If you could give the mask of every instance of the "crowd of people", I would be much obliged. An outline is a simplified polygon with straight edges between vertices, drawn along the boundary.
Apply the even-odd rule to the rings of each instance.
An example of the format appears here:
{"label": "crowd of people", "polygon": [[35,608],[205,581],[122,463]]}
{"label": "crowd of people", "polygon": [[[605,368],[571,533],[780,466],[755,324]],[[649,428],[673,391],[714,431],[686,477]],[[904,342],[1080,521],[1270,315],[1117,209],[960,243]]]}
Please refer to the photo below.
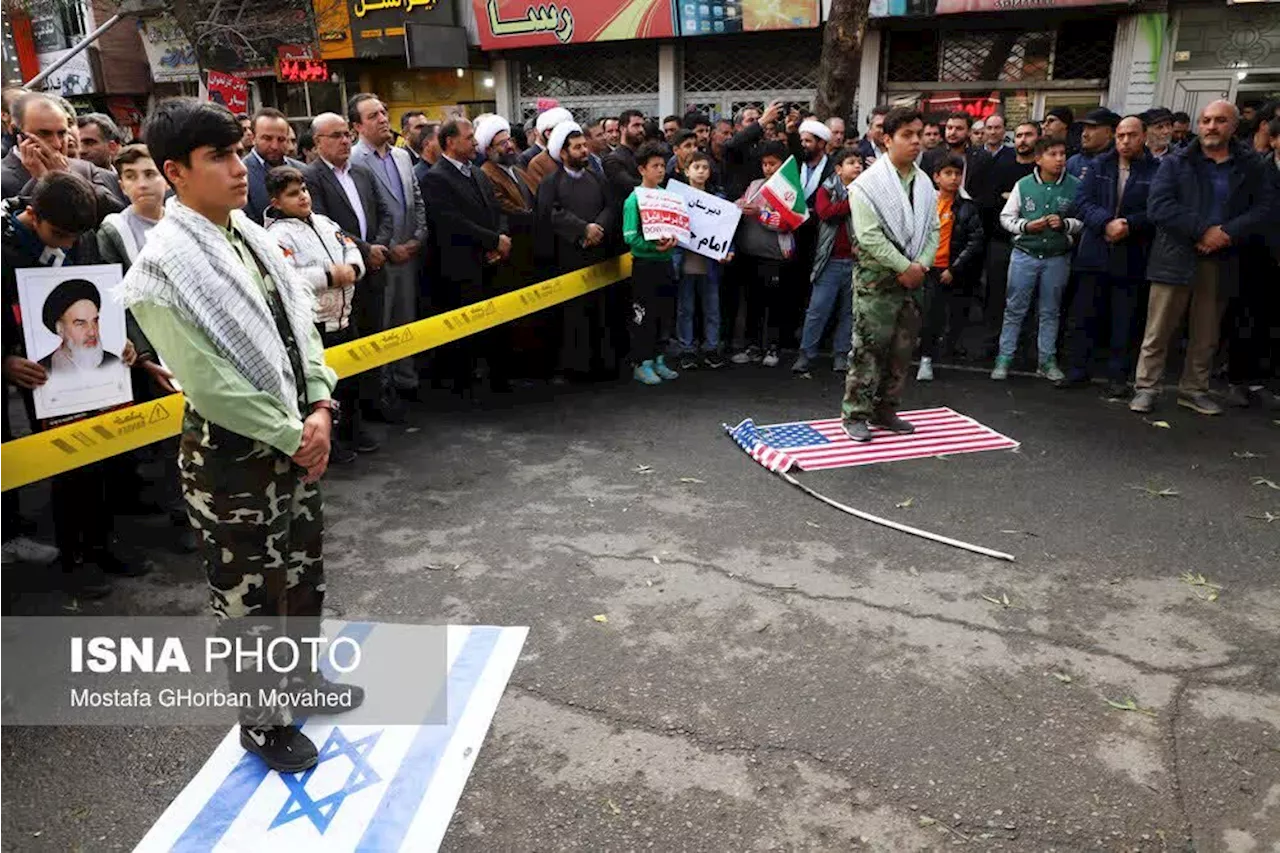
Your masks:
{"label": "crowd of people", "polygon": [[[696,112],[657,120],[633,109],[579,123],[564,107],[551,107],[521,123],[493,114],[436,121],[410,110],[393,129],[386,105],[376,94],[353,96],[346,115],[322,114],[301,129],[272,107],[235,119],[241,135],[225,152],[246,220],[263,227],[311,298],[311,331],[329,347],[630,252],[630,281],[336,385],[339,418],[327,462],[344,465],[380,448],[376,421],[395,423],[433,387],[469,400],[484,380],[495,394],[532,379],[557,384],[632,378],[648,386],[673,381],[684,371],[752,364],[774,369],[791,350],[791,372],[808,375],[822,363],[849,377],[845,420],[889,420],[909,362],[918,358],[917,381],[934,381],[939,364],[987,359],[993,380],[1005,380],[1022,362],[1061,388],[1087,387],[1096,375],[1140,413],[1156,407],[1165,364],[1187,330],[1177,403],[1205,415],[1223,411],[1209,379],[1225,369],[1227,405],[1276,404],[1277,257],[1280,253],[1280,105],[1212,103],[1196,118],[1158,108],[1124,117],[1100,107],[1079,118],[1060,107],[1039,120],[1006,124],[1002,116],[925,116],[903,108],[876,107],[860,139],[840,117],[822,119],[779,101],[723,120]],[[33,429],[54,424],[36,419],[28,392],[49,379],[47,367],[25,358],[15,268],[118,262],[128,274],[158,223],[168,218],[176,185],[150,140],[130,141],[106,114],[79,115],[56,95],[6,91],[3,196],[5,382],[23,392]],[[82,519],[110,514],[101,478],[136,477],[136,462],[124,457],[54,478],[55,548],[25,536],[14,491],[5,495],[5,558],[93,566],[84,590],[108,589],[100,574],[143,570],[111,554],[109,524],[85,525]],[[736,203],[742,215],[729,252],[721,261],[642,234],[635,192],[675,180]],[[220,342],[182,334],[147,305],[128,312],[126,357],[138,402],[175,390],[174,371],[205,375]],[[794,157],[808,217],[798,224],[768,203],[761,187]],[[203,417],[225,425],[259,414],[231,399],[197,408]],[[187,548],[197,546],[172,489],[173,516]],[[895,151],[901,191],[874,167]],[[918,259],[903,244],[914,218],[921,224]],[[895,379],[877,385],[868,370]],[[894,149],[895,132],[912,138]],[[885,215],[901,219],[896,236]]]}
{"label": "crowd of people", "polygon": [[[1077,119],[1066,109],[1007,127],[1002,116],[924,116],[909,107],[876,107],[860,139],[840,117],[822,119],[780,101],[721,120],[696,112],[655,120],[633,109],[579,123],[568,109],[551,106],[522,124],[494,114],[437,121],[410,110],[393,129],[385,102],[374,93],[356,94],[343,114],[316,115],[302,133],[277,109],[236,117],[220,105],[179,98],[158,102],[133,142],[104,114],[79,115],[55,94],[6,91],[2,207],[4,377],[37,432],[98,413],[37,418],[33,394],[61,370],[123,362],[137,403],[182,390],[186,401],[181,437],[152,459],[167,471],[145,504],[138,454],[122,454],[51,478],[54,545],[43,544],[19,513],[23,489],[4,493],[4,560],[60,565],[67,591],[82,598],[107,595],[111,576],[144,574],[146,561],[124,559],[113,547],[114,517],[123,512],[169,511],[176,548],[203,552],[212,610],[224,620],[273,614],[318,623],[324,595],[320,477],[380,448],[374,421],[397,423],[434,388],[468,401],[477,393],[506,394],[516,381],[669,383],[686,371],[752,365],[776,369],[792,350],[791,373],[809,375],[825,357],[845,379],[842,420],[854,441],[913,430],[896,408],[918,351],[917,380],[934,382],[941,363],[967,356],[966,341],[1003,381],[1028,351],[1037,373],[1064,389],[1089,386],[1095,373],[1136,412],[1151,412],[1184,321],[1187,332],[1177,403],[1203,415],[1222,413],[1209,380],[1224,365],[1228,405],[1276,404],[1280,239],[1280,104],[1253,105],[1250,116],[1219,100],[1192,119],[1160,108],[1122,117],[1100,107]],[[340,382],[324,360],[324,349],[625,254],[631,257],[630,279],[444,347]],[[644,233],[640,197],[677,181],[735,204],[741,213],[728,253],[716,258]],[[18,270],[119,263],[124,278],[109,296],[123,305],[126,342],[119,353],[104,351],[99,314],[107,308],[95,285],[69,272],[32,318],[21,311]],[[314,766],[317,750],[280,707],[244,710],[240,743],[282,772]],[[39,322],[63,344],[48,356],[27,352],[23,325]],[[306,688],[360,703],[359,689],[310,674]],[[16,434],[6,398],[4,440]],[[779,171],[795,191],[779,192]]]}

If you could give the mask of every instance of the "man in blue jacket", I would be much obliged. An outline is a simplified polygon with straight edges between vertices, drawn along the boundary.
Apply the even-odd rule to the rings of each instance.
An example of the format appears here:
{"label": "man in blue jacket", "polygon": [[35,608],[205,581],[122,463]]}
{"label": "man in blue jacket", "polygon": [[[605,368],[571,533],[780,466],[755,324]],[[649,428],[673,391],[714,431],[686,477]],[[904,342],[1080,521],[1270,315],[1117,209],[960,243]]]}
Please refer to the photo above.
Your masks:
{"label": "man in blue jacket", "polygon": [[1107,397],[1124,396],[1136,338],[1142,329],[1141,311],[1146,265],[1154,230],[1147,214],[1148,197],[1158,164],[1145,149],[1145,124],[1139,116],[1129,115],[1116,128],[1114,149],[1097,157],[1075,196],[1076,214],[1085,223],[1073,268],[1079,282],[1070,308],[1064,350],[1066,377],[1055,385],[1060,388],[1088,386],[1090,359],[1098,349],[1107,352]]}
{"label": "man in blue jacket", "polygon": [[[1240,119],[1236,106],[1222,99],[1207,105],[1198,122],[1199,137],[1162,159],[1149,195],[1148,214],[1157,229],[1146,276],[1151,282],[1146,329],[1138,364],[1131,411],[1149,413],[1156,404],[1170,340],[1187,314],[1189,343],[1179,387],[1178,404],[1205,415],[1221,414],[1223,407],[1208,394],[1210,370],[1218,341],[1223,305],[1241,284],[1238,248],[1255,235],[1267,236],[1280,222],[1277,199],[1280,194],[1276,170],[1245,145],[1232,140]],[[1275,282],[1247,281],[1244,286],[1273,286]]]}

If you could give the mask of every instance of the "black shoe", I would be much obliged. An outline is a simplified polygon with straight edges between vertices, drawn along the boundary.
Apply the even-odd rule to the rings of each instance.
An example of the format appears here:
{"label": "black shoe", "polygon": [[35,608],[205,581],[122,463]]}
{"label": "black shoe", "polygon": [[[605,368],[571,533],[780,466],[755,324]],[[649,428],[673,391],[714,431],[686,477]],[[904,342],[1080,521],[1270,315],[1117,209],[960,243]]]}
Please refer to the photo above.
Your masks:
{"label": "black shoe", "polygon": [[872,436],[869,425],[866,420],[852,420],[850,421],[844,421],[842,425],[846,433],[852,440],[860,442],[868,442],[872,440]]}
{"label": "black shoe", "polygon": [[897,434],[912,434],[915,430],[914,426],[893,412],[885,412],[876,414],[872,417],[871,422],[875,425],[883,428]]}
{"label": "black shoe", "polygon": [[1128,383],[1121,381],[1111,381],[1107,383],[1105,390],[1105,396],[1109,399],[1124,399],[1130,397],[1130,389]]}
{"label": "black shoe", "polygon": [[355,437],[355,449],[357,453],[365,454],[377,452],[381,447],[380,442],[375,439],[372,435],[364,431],[359,431]]}
{"label": "black shoe", "polygon": [[310,714],[317,716],[345,713],[361,706],[365,697],[365,690],[357,685],[332,682],[318,674],[316,678],[299,688],[296,692],[310,694],[316,701],[310,705],[303,705]]}
{"label": "black shoe", "polygon": [[257,755],[272,769],[282,773],[294,773],[305,771],[318,763],[318,752],[313,742],[294,726],[275,726],[252,728],[241,726],[240,743],[247,752]]}
{"label": "black shoe", "polygon": [[1054,382],[1055,389],[1066,390],[1077,389],[1089,387],[1091,383],[1087,377],[1071,377],[1069,376]]}
{"label": "black shoe", "polygon": [[86,564],[96,564],[106,574],[124,577],[140,577],[150,573],[150,567],[144,562],[127,563],[108,550],[103,550],[86,557]]}
{"label": "black shoe", "polygon": [[334,441],[331,445],[329,464],[334,465],[341,465],[348,464],[354,461],[357,457],[357,452],[345,444],[340,444]]}
{"label": "black shoe", "polygon": [[724,367],[725,361],[719,353],[712,352],[707,354],[704,358],[704,365],[709,369],[718,369]]}
{"label": "black shoe", "polygon": [[95,563],[63,562],[63,589],[69,596],[91,600],[100,599],[110,594],[112,586],[100,566]]}

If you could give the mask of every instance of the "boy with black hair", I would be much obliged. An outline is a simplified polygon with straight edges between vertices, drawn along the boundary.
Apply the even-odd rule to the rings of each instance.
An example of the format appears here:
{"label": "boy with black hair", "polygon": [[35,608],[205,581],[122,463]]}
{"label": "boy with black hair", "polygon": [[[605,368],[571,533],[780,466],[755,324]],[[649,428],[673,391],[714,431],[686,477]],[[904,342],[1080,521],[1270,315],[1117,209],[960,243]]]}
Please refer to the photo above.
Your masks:
{"label": "boy with black hair", "polygon": [[1019,333],[1033,295],[1038,292],[1038,374],[1056,383],[1066,377],[1057,365],[1056,348],[1061,300],[1069,278],[1072,238],[1082,230],[1083,223],[1070,215],[1080,181],[1066,171],[1066,141],[1056,137],[1042,137],[1035,145],[1035,170],[1015,184],[1000,214],[1000,225],[1013,236],[1013,249],[1009,267],[1007,296],[998,354],[991,379],[1006,380],[1017,348]]}
{"label": "boy with black hair", "polygon": [[[759,196],[761,186],[776,173],[790,154],[785,143],[770,139],[760,147],[760,163],[763,176],[752,181],[736,204],[742,211],[742,218],[734,240],[746,278],[746,347],[731,357],[733,364],[761,363],[768,367],[777,366],[779,359],[779,322],[782,305],[780,279],[783,264],[795,254],[795,239],[787,222]],[[734,317],[729,319],[731,329],[735,322]]]}
{"label": "boy with black hair", "polygon": [[[268,231],[279,243],[290,263],[312,289],[315,297],[314,320],[325,348],[347,343],[356,337],[350,322],[356,283],[364,277],[365,268],[358,246],[332,219],[313,211],[310,193],[300,170],[289,165],[272,168],[266,175],[265,186],[270,202],[264,214]],[[332,441],[330,460],[332,464],[344,464],[355,460],[359,425],[358,386],[353,378],[338,384],[334,395],[346,416],[339,419],[337,438]]]}
{"label": "boy with black hair", "polygon": [[[2,253],[4,381],[20,388],[29,420],[36,430],[54,425],[36,420],[32,391],[49,381],[49,369],[27,357],[22,322],[40,320],[22,317],[15,270],[26,268],[65,267],[99,263],[93,231],[98,219],[94,186],[77,174],[52,171],[34,183],[32,196],[5,199],[0,215],[0,249]],[[34,562],[52,562],[60,557],[68,592],[81,597],[100,598],[111,591],[104,573],[132,576],[146,572],[145,563],[132,568],[109,551],[113,513],[107,496],[110,460],[74,469],[53,478],[51,500],[57,549],[29,547],[38,543],[6,542],[5,549]],[[7,536],[19,532],[15,491],[4,497],[4,529]],[[7,405],[3,407],[4,440],[13,438]],[[122,357],[126,364],[133,364],[133,347],[127,345]]]}
{"label": "boy with black hair", "polygon": [[[672,254],[678,242],[672,236],[655,242],[644,238],[640,219],[637,193],[633,190],[624,203],[623,218],[623,236],[632,253],[632,309],[631,358],[634,363],[633,378],[645,385],[657,385],[663,380],[674,380],[680,375],[665,364],[665,356],[658,352],[659,340],[676,337],[674,326],[675,300],[672,291]],[[658,189],[665,177],[666,152],[658,142],[641,144],[635,158],[642,189]]]}
{"label": "boy with black hair", "polygon": [[[289,620],[257,634],[265,645],[285,631],[295,640],[319,635],[324,594],[322,497],[316,484],[327,468],[335,407],[331,397],[337,376],[325,364],[320,336],[314,324],[311,292],[269,233],[240,212],[247,198],[246,168],[236,155],[243,131],[225,106],[174,97],[157,104],[143,130],[151,155],[176,193],[118,291],[183,387],[186,402],[179,464],[191,522],[200,531],[211,604],[222,634],[240,637],[243,617]],[[240,744],[279,772],[300,772],[317,764],[317,749],[295,724],[289,707],[255,704],[240,710]],[[318,707],[355,707],[364,699],[360,688],[334,684],[306,669],[289,677],[288,687],[306,690]],[[232,673],[233,690],[268,687],[258,676]]]}
{"label": "boy with black hair", "polygon": [[672,144],[673,152],[666,165],[666,181],[674,178],[687,183],[686,170],[694,154],[699,150],[695,133],[691,130],[681,129],[675,133]]}
{"label": "boy with black hair", "polygon": [[841,148],[833,155],[834,173],[816,190],[814,211],[820,221],[810,279],[812,288],[804,320],[799,354],[791,369],[798,374],[806,373],[817,354],[819,342],[834,311],[837,319],[833,344],[833,372],[846,372],[852,331],[852,287],[855,243],[852,234],[848,188],[863,170],[862,156],[856,148]]}
{"label": "boy with black hair", "polygon": [[966,164],[962,157],[952,155],[939,162],[932,177],[938,192],[939,242],[933,264],[925,283],[925,308],[921,342],[921,357],[916,381],[931,381],[933,377],[933,361],[946,334],[945,350],[950,351],[962,331],[968,312],[972,284],[981,268],[984,245],[984,233],[977,205],[960,193]]}
{"label": "boy with black hair", "polygon": [[[677,249],[674,254],[675,269],[679,280],[677,314],[677,328],[682,357],[681,370],[692,370],[698,367],[697,349],[694,334],[695,300],[703,322],[702,350],[704,366],[713,369],[722,367],[724,363],[719,353],[720,339],[720,322],[719,291],[722,274],[722,263],[689,250]],[[691,187],[721,197],[722,193],[712,183],[712,162],[709,155],[701,151],[695,151],[685,169],[685,178]],[[724,262],[731,263],[734,256],[732,245]]]}

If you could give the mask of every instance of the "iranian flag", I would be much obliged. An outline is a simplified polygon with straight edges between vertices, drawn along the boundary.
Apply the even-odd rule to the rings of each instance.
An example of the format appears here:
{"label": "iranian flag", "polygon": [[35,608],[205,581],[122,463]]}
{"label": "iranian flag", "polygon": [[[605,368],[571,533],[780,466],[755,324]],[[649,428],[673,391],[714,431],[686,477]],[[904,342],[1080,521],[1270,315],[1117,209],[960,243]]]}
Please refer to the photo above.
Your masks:
{"label": "iranian flag", "polygon": [[799,166],[794,156],[790,156],[774,174],[763,185],[758,193],[773,210],[778,213],[784,222],[793,230],[806,221],[809,215],[806,201],[803,193]]}

